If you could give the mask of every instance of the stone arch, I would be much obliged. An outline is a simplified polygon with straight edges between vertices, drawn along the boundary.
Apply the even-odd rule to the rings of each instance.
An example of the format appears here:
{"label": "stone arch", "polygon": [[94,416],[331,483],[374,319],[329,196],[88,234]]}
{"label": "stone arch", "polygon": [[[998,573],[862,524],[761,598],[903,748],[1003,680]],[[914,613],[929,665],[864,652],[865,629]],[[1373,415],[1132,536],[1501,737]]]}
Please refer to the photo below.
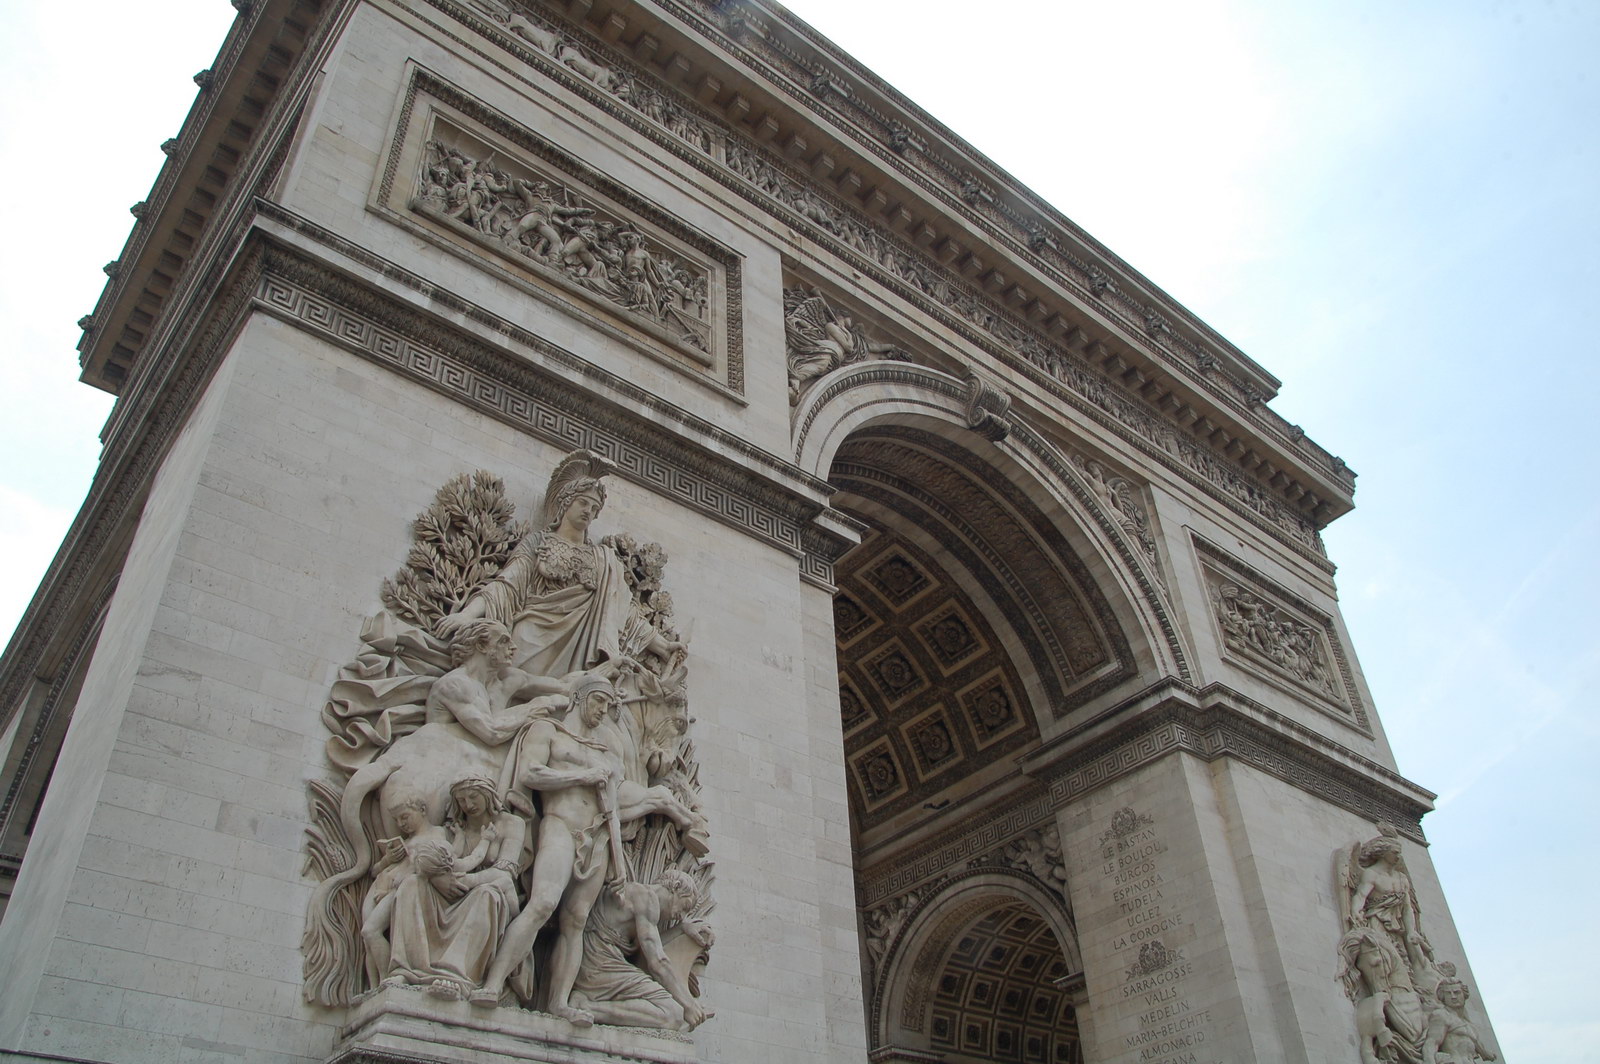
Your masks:
{"label": "stone arch", "polygon": [[886,1047],[935,1054],[952,1062],[995,1059],[1077,1061],[1077,1029],[1070,988],[1083,969],[1072,915],[1059,896],[1024,872],[992,868],[963,876],[942,886],[914,908],[874,974],[868,1029],[874,1050]]}
{"label": "stone arch", "polygon": [[965,380],[928,367],[898,361],[871,361],[835,370],[804,395],[795,412],[793,436],[797,464],[816,476],[832,480],[836,460],[852,441],[919,429],[950,442],[975,460],[967,464],[982,478],[1004,478],[1049,524],[1045,536],[1058,536],[1088,567],[1138,657],[1138,672],[1151,681],[1163,675],[1191,681],[1190,657],[1170,602],[1159,560],[1153,556],[1153,544],[1140,542],[1127,517],[1106,504],[1079,456],[1069,455],[1017,413],[1004,414],[1000,433],[993,432],[994,419],[975,432],[973,422],[989,415],[974,410],[975,378]]}

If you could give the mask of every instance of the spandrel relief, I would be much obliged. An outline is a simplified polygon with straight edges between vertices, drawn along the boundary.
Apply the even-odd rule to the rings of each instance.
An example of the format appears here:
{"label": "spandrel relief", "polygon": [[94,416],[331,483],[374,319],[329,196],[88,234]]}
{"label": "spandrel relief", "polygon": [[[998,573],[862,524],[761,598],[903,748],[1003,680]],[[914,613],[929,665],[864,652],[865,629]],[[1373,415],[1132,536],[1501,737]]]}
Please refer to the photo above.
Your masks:
{"label": "spandrel relief", "polygon": [[1484,1064],[1498,1059],[1466,1013],[1470,991],[1451,962],[1439,960],[1422,929],[1422,914],[1397,831],[1382,823],[1377,836],[1334,852],[1335,889],[1345,930],[1337,945],[1340,962],[1337,976],[1355,1007],[1362,1064]]}
{"label": "spandrel relief", "polygon": [[817,379],[840,367],[875,358],[909,359],[909,355],[896,344],[870,334],[849,311],[839,306],[814,287],[784,288],[783,297],[789,401],[791,406],[798,404],[801,396]]}
{"label": "spandrel relief", "polygon": [[1129,479],[1117,474],[1098,461],[1076,452],[1072,457],[1073,463],[1082,473],[1103,504],[1107,507],[1127,535],[1138,545],[1159,585],[1163,594],[1167,593],[1166,581],[1150,516],[1143,498],[1143,492]]}
{"label": "spandrel relief", "polygon": [[451,480],[413,524],[414,542],[404,568],[381,589],[385,609],[365,625],[361,654],[341,671],[323,711],[334,781],[311,783],[308,869],[317,879],[303,944],[306,999],[341,1006],[383,987],[406,987],[487,1009],[521,1005],[572,1021],[689,1030],[711,1015],[699,997],[699,973],[709,958],[712,863],[688,712],[686,644],[678,637],[662,575],[668,558],[658,545],[618,534],[593,540],[589,528],[605,504],[607,464],[580,450],[556,466],[534,527],[518,523],[500,482],[484,472]]}

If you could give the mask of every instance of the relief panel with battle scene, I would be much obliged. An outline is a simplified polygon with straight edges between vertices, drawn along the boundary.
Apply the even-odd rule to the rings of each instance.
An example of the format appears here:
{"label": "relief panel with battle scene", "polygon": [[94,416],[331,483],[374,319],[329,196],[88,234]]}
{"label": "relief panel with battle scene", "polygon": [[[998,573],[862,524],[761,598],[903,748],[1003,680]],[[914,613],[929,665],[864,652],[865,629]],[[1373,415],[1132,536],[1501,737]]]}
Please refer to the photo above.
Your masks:
{"label": "relief panel with battle scene", "polygon": [[743,389],[739,256],[552,143],[420,70],[414,75],[373,208],[387,217],[510,279],[528,291],[569,311],[591,311],[590,320],[676,367],[739,392]]}

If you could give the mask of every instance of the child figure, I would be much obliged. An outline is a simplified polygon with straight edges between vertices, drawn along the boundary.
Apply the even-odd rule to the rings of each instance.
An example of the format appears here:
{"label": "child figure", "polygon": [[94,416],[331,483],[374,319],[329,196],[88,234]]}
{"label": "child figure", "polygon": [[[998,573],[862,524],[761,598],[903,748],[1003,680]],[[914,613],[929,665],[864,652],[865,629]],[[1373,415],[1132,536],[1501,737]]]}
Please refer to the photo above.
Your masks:
{"label": "child figure", "polygon": [[449,845],[449,839],[443,828],[427,821],[427,803],[421,797],[411,796],[397,801],[389,810],[400,834],[394,838],[379,840],[381,854],[374,866],[375,878],[363,902],[362,937],[367,949],[367,967],[370,985],[377,986],[387,974],[390,964],[390,945],[388,936],[394,905],[394,893],[401,881],[414,872],[413,849],[417,844],[430,839]]}
{"label": "child figure", "polygon": [[478,988],[504,932],[518,908],[515,881],[526,832],[522,818],[504,812],[492,781],[475,775],[452,784],[448,826],[419,832],[407,844],[408,868],[394,880],[389,921],[389,962],[382,986],[412,985],[445,1000],[460,1000]]}

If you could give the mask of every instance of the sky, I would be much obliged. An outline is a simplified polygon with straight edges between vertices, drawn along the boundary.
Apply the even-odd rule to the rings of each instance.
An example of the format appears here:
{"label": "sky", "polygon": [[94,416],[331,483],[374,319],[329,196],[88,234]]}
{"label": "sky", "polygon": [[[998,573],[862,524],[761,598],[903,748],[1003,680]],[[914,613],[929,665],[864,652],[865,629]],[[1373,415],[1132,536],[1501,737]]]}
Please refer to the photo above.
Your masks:
{"label": "sky", "polygon": [[[1423,827],[1506,1060],[1549,1064],[1600,1060],[1600,1018],[1589,985],[1600,948],[1597,724],[1593,677],[1600,665],[1599,495],[1594,438],[1600,274],[1600,2],[1360,1],[1292,3],[1218,0],[1008,3],[986,22],[971,3],[866,4],[858,0],[795,0],[792,9],[1055,206],[1285,382],[1273,407],[1358,471],[1357,508],[1325,531],[1348,627],[1403,775],[1441,795]],[[88,487],[111,398],[77,382],[76,319],[91,310],[133,221],[126,208],[146,195],[196,90],[190,76],[209,65],[235,12],[224,0],[89,1],[0,7],[0,144],[14,192],[0,203],[0,314],[11,336],[0,374],[0,633],[14,626]]]}

